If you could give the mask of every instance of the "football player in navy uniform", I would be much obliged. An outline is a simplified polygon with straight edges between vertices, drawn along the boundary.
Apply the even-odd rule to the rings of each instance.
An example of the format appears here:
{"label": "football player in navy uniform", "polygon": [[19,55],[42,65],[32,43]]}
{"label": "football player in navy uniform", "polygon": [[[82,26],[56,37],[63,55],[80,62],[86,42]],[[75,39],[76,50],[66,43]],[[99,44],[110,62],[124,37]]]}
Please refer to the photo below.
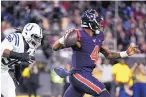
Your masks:
{"label": "football player in navy uniform", "polygon": [[73,51],[72,60],[72,68],[70,72],[68,73],[67,73],[62,69],[61,68],[59,72],[59,69],[55,70],[57,74],[58,74],[63,77],[69,75],[71,85],[70,83],[70,85],[64,94],[64,97],[82,97],[85,93],[90,94],[96,97],[97,97],[100,95],[103,97],[111,97],[110,93],[109,93],[105,87],[102,82],[99,81],[99,80],[92,76],[92,71],[95,67],[95,61],[98,60],[98,53],[101,52],[106,58],[111,59],[122,58],[127,57],[140,52],[136,47],[129,46],[127,50],[126,51],[118,52],[114,52],[110,50],[103,44],[104,38],[103,30],[104,28],[103,18],[100,15],[96,10],[91,9],[84,12],[81,18],[81,29],[72,29],[67,31],[66,34],[57,41],[55,42],[53,46],[53,50],[56,51],[65,48],[71,47]]}

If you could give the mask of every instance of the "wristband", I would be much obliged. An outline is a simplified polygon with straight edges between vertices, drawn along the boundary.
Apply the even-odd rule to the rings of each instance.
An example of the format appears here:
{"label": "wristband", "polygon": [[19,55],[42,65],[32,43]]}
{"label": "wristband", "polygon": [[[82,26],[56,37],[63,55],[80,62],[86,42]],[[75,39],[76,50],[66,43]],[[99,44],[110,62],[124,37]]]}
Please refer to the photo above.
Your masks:
{"label": "wristband", "polygon": [[64,44],[64,40],[65,40],[64,36],[59,39],[59,43]]}
{"label": "wristband", "polygon": [[128,57],[128,55],[126,51],[122,51],[124,52],[120,52],[121,59],[122,58]]}

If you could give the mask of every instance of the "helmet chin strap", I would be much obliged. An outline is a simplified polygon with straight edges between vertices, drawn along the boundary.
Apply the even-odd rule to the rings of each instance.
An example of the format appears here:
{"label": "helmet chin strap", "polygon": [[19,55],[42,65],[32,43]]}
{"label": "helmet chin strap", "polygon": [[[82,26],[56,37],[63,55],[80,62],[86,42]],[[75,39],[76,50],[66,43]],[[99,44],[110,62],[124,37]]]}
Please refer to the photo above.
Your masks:
{"label": "helmet chin strap", "polygon": [[98,30],[93,30],[91,24],[89,22],[89,26],[91,30],[95,32],[95,34],[99,34],[101,32]]}
{"label": "helmet chin strap", "polygon": [[101,31],[97,30],[96,29],[95,34],[99,34],[100,32]]}

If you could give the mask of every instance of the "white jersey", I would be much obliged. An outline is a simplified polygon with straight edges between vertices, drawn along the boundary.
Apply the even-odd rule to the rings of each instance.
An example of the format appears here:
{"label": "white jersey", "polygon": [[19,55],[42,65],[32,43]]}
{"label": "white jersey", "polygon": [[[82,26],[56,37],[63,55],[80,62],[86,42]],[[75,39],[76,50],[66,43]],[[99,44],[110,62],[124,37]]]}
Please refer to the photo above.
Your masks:
{"label": "white jersey", "polygon": [[[24,46],[24,41],[23,37],[21,33],[12,33],[10,34],[2,41],[1,46],[1,53],[0,51],[1,55],[2,56],[3,51],[6,49],[8,49],[12,51],[14,51],[20,53],[24,53],[25,49]],[[16,59],[7,58],[3,57],[2,58],[1,61],[2,62],[1,67],[1,71],[4,72],[9,70],[12,65],[14,65],[20,61]],[[34,54],[35,50],[29,49],[29,52],[30,50],[32,54],[32,50]]]}

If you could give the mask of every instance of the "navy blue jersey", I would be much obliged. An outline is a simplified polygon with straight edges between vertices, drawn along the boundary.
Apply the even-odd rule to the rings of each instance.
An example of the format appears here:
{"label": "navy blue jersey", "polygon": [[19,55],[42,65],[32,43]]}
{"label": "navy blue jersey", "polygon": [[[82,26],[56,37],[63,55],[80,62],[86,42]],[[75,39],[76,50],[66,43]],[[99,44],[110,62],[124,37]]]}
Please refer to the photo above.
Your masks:
{"label": "navy blue jersey", "polygon": [[77,37],[78,38],[77,40],[81,45],[81,47],[74,46],[72,47],[73,51],[72,60],[72,68],[70,72],[67,72],[63,69],[59,69],[61,68],[54,69],[57,74],[62,77],[69,75],[70,85],[68,89],[66,91],[63,97],[83,97],[84,93],[90,94],[97,97],[98,96],[104,91],[105,91],[104,94],[101,94],[105,97],[111,97],[109,93],[106,91],[105,87],[99,80],[92,76],[92,70],[94,69],[95,65],[95,61],[98,60],[98,54],[102,45],[104,38],[103,32],[99,32],[101,33],[94,35],[93,37],[89,36],[83,29],[81,30],[76,30],[75,34],[77,34],[76,38]]}
{"label": "navy blue jersey", "polygon": [[81,44],[81,48],[78,48],[74,46],[73,48],[72,46],[73,51],[72,60],[72,67],[76,69],[85,67],[94,68],[95,66],[94,62],[98,59],[98,53],[102,44],[102,43],[104,39],[104,37],[103,32],[99,32],[101,33],[94,35],[93,37],[89,36],[82,28],[82,30],[78,30],[78,40],[80,43]]}

